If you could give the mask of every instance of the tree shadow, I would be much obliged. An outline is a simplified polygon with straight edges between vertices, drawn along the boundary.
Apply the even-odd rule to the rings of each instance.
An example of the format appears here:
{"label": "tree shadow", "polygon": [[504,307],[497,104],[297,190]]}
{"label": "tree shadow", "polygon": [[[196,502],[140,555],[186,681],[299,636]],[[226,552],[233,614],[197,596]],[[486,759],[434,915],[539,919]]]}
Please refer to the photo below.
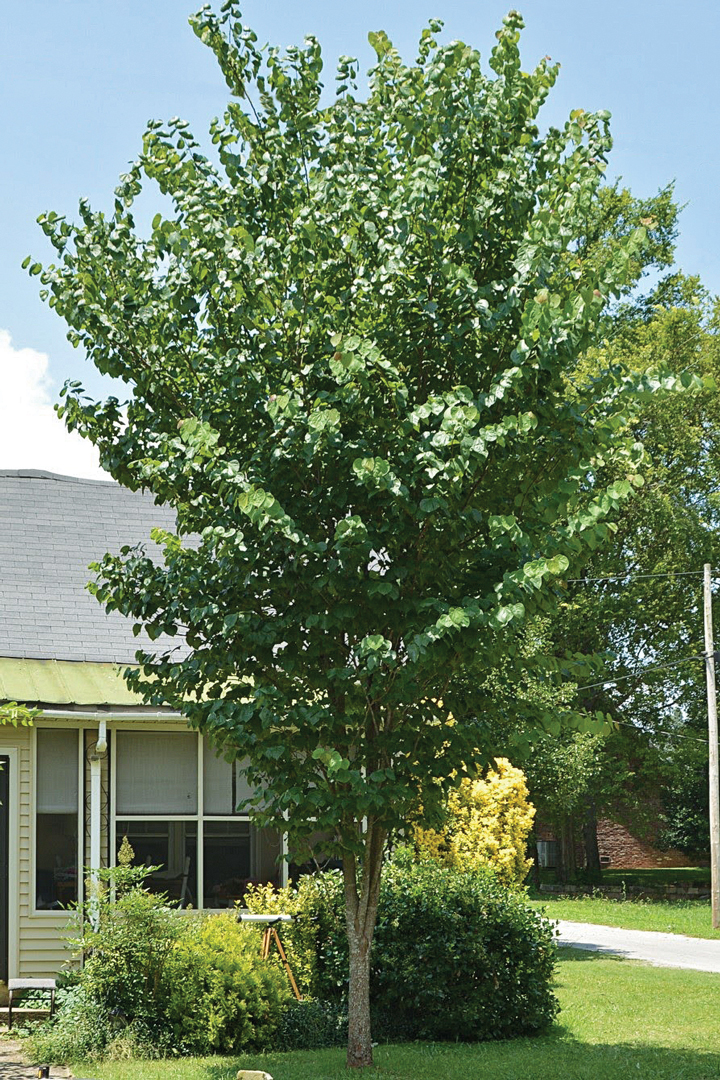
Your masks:
{"label": "tree shadow", "polygon": [[[364,1077],[380,1080],[559,1080],[628,1080],[633,1077],[643,1080],[716,1080],[720,1077],[720,1053],[646,1046],[641,1043],[623,1044],[590,1044],[568,1038],[561,1028],[536,1039],[521,1039],[498,1043],[458,1044],[407,1044],[376,1048],[375,1068],[361,1072]],[[265,1070],[276,1080],[347,1080],[344,1050],[261,1055],[203,1063],[202,1080],[234,1080],[239,1068]]]}
{"label": "tree shadow", "polygon": [[[574,946],[558,945],[558,963],[573,962],[582,962],[613,959],[620,961],[628,959],[621,951],[607,947],[579,948]],[[637,963],[642,962],[634,958],[633,962]]]}

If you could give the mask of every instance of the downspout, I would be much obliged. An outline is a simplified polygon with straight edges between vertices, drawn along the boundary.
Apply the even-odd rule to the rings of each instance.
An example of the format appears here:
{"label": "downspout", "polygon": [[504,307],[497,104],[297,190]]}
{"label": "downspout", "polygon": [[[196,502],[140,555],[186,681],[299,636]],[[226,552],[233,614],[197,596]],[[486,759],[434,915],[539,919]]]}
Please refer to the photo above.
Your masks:
{"label": "downspout", "polygon": [[101,837],[102,833],[101,810],[101,785],[102,761],[107,752],[107,732],[105,719],[99,721],[98,734],[96,743],[90,754],[90,886],[91,890],[90,903],[90,916],[94,926],[97,919],[97,900],[98,872],[101,866]]}

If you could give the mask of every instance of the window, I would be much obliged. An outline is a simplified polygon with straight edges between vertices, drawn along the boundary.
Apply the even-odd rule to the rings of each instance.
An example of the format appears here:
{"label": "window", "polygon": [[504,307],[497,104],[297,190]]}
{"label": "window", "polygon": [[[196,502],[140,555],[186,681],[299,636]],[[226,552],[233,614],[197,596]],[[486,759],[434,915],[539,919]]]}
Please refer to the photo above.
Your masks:
{"label": "window", "polygon": [[279,832],[256,829],[238,807],[251,792],[244,777],[242,763],[229,763],[216,754],[209,741],[191,732],[120,730],[115,734],[115,799],[114,830],[116,855],[125,836],[133,849],[136,863],[156,867],[148,877],[149,888],[166,893],[182,905],[206,908],[231,907],[242,898],[248,884],[271,881],[280,885],[282,842]]}
{"label": "window", "polygon": [[198,807],[197,762],[197,736],[190,732],[165,732],[117,731],[116,803],[118,816],[126,814],[167,814],[196,815]]}
{"label": "window", "polygon": [[58,909],[78,898],[79,734],[77,730],[58,730],[39,728],[37,734],[36,833],[35,858],[35,892],[37,909]]}

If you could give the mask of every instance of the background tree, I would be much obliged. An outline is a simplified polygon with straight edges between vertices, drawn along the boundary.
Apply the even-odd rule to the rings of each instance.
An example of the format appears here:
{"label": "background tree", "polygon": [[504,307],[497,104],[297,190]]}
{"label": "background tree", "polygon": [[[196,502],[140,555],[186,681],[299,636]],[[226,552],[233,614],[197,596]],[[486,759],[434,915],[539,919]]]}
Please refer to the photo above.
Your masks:
{"label": "background tree", "polygon": [[[578,707],[593,711],[599,708],[618,722],[617,730],[605,740],[603,753],[611,773],[629,773],[620,785],[602,782],[587,794],[598,806],[637,820],[638,807],[661,794],[669,819],[663,842],[669,845],[685,836],[684,850],[702,851],[700,822],[707,805],[706,780],[707,761],[705,679],[701,655],[704,650],[701,607],[702,565],[720,562],[720,526],[717,478],[720,471],[720,401],[716,389],[720,374],[719,310],[696,279],[675,274],[663,281],[648,297],[622,306],[608,328],[614,334],[600,351],[590,352],[583,362],[587,371],[617,364],[636,375],[663,366],[697,376],[701,382],[690,395],[654,395],[645,401],[630,430],[645,445],[644,483],[622,507],[612,539],[589,559],[553,624],[552,636],[557,653],[602,657],[579,682]],[[588,838],[588,862],[598,847],[593,829]]]}
{"label": "background tree", "polygon": [[[614,370],[575,379],[577,396],[567,394],[567,380],[594,339],[607,300],[622,293],[652,252],[646,229],[622,230],[589,269],[578,264],[576,249],[593,214],[610,144],[607,113],[574,112],[565,127],[540,135],[536,116],[558,73],[545,59],[530,75],[520,68],[518,14],[506,17],[485,75],[476,52],[460,42],[438,45],[436,21],[423,33],[416,63],[406,66],[383,33],[369,35],[378,57],[365,101],[356,96],[354,61],[340,59],[335,99],[323,104],[319,45],[262,53],[231,0],[216,15],[206,7],[190,21],[216,55],[233,99],[211,130],[220,165],[212,165],[181,120],[148,125],[141,157],[121,180],[110,217],[81,202],[77,226],[52,213],[40,219],[60,262],[41,273],[46,295],[99,370],[125,381],[130,400],[91,401],[73,383],[62,408],[67,424],[98,445],[102,464],[121,484],[148,489],[177,510],[177,534],[155,532],[160,561],[134,549],[102,560],[97,598],[145,626],[150,635],[183,635],[191,654],[142,654],[142,668],[127,677],[147,701],[176,706],[230,755],[248,759],[255,822],[287,828],[293,846],[317,831],[330,833],[329,851],[342,857],[350,960],[348,1064],[372,1062],[368,1000],[369,961],[386,836],[405,823],[420,796],[429,825],[448,790],[487,760],[483,686],[501,663],[520,654],[516,636],[524,617],[555,610],[555,581],[607,538],[616,512],[635,484],[639,451],[628,429],[633,400]],[[144,239],[136,233],[132,206],[147,179],[157,183],[173,208]],[[610,485],[597,484],[599,464],[615,471]]]}

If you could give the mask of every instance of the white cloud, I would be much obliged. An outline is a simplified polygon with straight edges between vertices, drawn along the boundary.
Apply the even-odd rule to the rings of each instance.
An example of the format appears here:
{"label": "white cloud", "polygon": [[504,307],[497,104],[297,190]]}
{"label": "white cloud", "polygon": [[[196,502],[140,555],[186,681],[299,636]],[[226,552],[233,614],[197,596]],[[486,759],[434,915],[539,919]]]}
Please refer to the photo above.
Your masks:
{"label": "white cloud", "polygon": [[109,475],[101,469],[95,447],[76,433],[69,433],[53,411],[53,383],[49,373],[49,359],[46,355],[30,348],[14,349],[8,331],[0,330],[0,469],[39,469],[72,476],[96,479],[110,479]]}

